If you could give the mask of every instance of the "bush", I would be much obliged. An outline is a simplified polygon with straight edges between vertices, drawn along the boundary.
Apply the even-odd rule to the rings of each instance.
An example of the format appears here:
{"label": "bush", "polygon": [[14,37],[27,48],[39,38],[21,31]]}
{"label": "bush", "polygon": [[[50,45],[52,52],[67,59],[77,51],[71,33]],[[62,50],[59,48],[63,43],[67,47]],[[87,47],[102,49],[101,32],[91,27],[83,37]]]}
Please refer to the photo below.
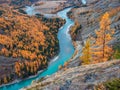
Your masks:
{"label": "bush", "polygon": [[120,90],[120,79],[115,79],[108,81],[104,83],[104,87],[105,86],[107,90]]}
{"label": "bush", "polygon": [[113,79],[105,82],[96,86],[95,89],[96,90],[120,90],[120,79],[116,78],[118,79]]}
{"label": "bush", "polygon": [[115,46],[114,49],[115,53],[114,51],[113,58],[116,59],[120,59],[120,48],[119,44]]}

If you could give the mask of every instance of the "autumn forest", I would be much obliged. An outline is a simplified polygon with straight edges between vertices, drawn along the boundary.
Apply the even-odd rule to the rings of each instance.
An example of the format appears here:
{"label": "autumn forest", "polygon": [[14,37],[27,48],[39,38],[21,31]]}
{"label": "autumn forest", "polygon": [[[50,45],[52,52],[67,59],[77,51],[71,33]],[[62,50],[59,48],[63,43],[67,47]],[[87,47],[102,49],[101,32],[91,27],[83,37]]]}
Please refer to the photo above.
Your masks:
{"label": "autumn forest", "polygon": [[0,90],[118,90],[120,87],[120,0],[0,0]]}
{"label": "autumn forest", "polygon": [[[0,55],[7,57],[17,58],[17,62],[16,60],[15,63],[10,65],[11,70],[10,71],[11,72],[6,75],[4,72],[0,77],[0,84],[9,82],[10,81],[17,77],[22,78],[24,78],[28,76],[36,74],[38,70],[40,70],[46,68],[48,64],[48,61],[56,55],[59,51],[59,46],[57,38],[58,27],[59,29],[65,22],[65,21],[58,18],[53,19],[49,19],[45,18],[41,15],[31,16],[33,17],[28,16],[24,14],[19,13],[18,11],[7,8],[0,7],[1,16],[0,17],[0,40]],[[12,71],[13,68],[14,71]],[[7,66],[6,69],[7,71]],[[15,71],[15,75],[14,73]]]}

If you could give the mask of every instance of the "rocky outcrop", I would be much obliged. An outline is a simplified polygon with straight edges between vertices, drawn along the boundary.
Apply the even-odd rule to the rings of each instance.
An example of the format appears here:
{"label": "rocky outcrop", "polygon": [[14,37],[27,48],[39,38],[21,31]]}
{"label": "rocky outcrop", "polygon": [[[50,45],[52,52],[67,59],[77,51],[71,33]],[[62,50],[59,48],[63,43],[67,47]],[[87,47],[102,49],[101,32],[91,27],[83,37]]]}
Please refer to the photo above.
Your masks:
{"label": "rocky outcrop", "polygon": [[113,60],[115,61],[110,61],[97,64],[87,65],[71,68],[68,69],[64,71],[63,70],[58,72],[55,74],[51,76],[46,77],[41,81],[39,81],[32,83],[32,85],[26,88],[22,89],[23,90],[93,90],[94,86],[98,84],[107,81],[105,80],[109,80],[113,78],[120,78],[120,60]]}

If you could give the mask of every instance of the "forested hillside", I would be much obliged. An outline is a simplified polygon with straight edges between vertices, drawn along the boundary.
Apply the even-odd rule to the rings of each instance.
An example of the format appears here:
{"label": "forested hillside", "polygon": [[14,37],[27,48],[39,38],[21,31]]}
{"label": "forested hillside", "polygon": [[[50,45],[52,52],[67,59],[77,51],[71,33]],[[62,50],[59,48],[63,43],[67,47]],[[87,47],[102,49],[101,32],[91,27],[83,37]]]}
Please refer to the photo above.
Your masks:
{"label": "forested hillside", "polygon": [[24,78],[30,75],[36,74],[38,70],[44,69],[48,65],[48,61],[52,58],[57,54],[59,50],[59,46],[57,38],[58,27],[59,28],[63,25],[65,21],[58,18],[52,19],[47,19],[42,16],[38,18],[38,16],[28,16],[24,14],[22,14],[13,9],[9,7],[0,6],[0,64],[0,74],[1,72],[0,79],[0,84],[7,83],[17,78]]}

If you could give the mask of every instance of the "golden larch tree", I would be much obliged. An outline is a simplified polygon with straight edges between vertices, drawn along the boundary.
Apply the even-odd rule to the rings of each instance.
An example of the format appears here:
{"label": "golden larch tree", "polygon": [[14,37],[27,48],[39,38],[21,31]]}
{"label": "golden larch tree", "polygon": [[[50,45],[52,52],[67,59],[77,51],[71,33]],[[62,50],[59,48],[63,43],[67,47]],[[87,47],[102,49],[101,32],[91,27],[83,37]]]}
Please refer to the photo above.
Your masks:
{"label": "golden larch tree", "polygon": [[5,76],[4,78],[4,82],[5,84],[8,83],[7,77]]}
{"label": "golden larch tree", "polygon": [[83,64],[90,64],[91,62],[91,49],[90,40],[89,38],[86,42],[86,43],[82,51],[82,56],[79,58],[82,60]]}
{"label": "golden larch tree", "polygon": [[111,20],[110,22],[109,14],[106,12],[102,17],[100,23],[100,29],[96,31],[96,34],[97,38],[95,38],[95,43],[93,44],[93,48],[92,52],[93,50],[93,55],[94,63],[102,62],[107,61],[110,57],[113,51],[112,47],[109,45],[110,41],[114,38],[112,37],[114,33],[114,30],[110,28]]}

